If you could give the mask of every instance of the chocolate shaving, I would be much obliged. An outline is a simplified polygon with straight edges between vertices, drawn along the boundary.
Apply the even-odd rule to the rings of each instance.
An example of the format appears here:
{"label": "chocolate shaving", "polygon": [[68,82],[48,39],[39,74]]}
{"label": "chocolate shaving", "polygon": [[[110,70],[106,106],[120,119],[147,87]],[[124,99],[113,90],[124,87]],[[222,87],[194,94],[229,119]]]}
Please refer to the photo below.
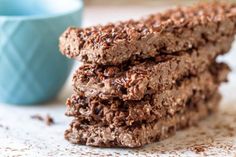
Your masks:
{"label": "chocolate shaving", "polygon": [[36,115],[32,115],[31,118],[34,119],[45,122],[45,124],[48,126],[52,126],[50,125],[55,124],[54,120],[50,115],[46,115],[45,117],[40,116],[42,115],[37,114]]}

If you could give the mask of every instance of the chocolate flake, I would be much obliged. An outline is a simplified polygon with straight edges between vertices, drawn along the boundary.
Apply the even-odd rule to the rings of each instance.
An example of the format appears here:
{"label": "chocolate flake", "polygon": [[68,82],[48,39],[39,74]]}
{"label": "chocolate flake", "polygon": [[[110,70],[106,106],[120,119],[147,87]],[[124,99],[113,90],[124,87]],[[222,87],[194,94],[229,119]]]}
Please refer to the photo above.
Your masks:
{"label": "chocolate flake", "polygon": [[55,124],[54,119],[49,115],[47,115],[44,117],[38,114],[34,114],[36,115],[32,115],[31,118],[34,119],[45,122],[46,125],[51,126],[53,124]]}

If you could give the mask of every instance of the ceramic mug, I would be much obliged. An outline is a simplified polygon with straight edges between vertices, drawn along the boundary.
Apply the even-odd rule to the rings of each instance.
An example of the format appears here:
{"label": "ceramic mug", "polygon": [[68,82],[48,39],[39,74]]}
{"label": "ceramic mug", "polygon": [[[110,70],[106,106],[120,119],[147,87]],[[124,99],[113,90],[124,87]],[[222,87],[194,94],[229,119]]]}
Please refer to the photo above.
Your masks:
{"label": "ceramic mug", "polygon": [[73,62],[61,55],[58,49],[58,38],[68,26],[78,26],[81,24],[81,20],[83,8],[83,2],[79,0],[12,0],[0,0],[0,102],[15,104],[33,104],[43,102],[51,99],[55,97],[61,89],[71,70]]}

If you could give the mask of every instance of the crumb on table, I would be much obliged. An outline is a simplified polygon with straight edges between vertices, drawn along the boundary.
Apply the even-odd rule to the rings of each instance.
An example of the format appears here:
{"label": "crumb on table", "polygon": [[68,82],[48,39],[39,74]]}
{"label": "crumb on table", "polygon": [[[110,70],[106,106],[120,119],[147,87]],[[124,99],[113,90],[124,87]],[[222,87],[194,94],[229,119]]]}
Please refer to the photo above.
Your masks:
{"label": "crumb on table", "polygon": [[49,125],[55,124],[54,119],[49,115],[47,115],[44,117],[38,114],[34,114],[36,115],[32,115],[31,118],[34,119],[41,121],[43,121],[47,124],[45,125],[51,126]]}

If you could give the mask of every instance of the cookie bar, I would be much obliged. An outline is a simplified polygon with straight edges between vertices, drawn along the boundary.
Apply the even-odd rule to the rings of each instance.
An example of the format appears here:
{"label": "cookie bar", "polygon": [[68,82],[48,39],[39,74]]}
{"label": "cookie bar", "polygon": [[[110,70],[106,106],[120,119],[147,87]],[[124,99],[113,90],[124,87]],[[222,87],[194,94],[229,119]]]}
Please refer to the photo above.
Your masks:
{"label": "cookie bar", "polygon": [[138,101],[124,101],[117,99],[112,99],[106,100],[102,99],[97,96],[91,97],[87,97],[81,94],[79,95],[74,94],[67,102],[67,108],[66,115],[75,117],[80,120],[84,121],[88,124],[94,124],[99,123],[104,125],[125,126],[123,125],[129,126],[145,122],[149,123],[169,115],[172,116],[177,112],[181,111],[185,107],[184,105],[191,99],[199,100],[204,99],[208,97],[217,91],[220,83],[226,81],[229,70],[228,66],[222,63],[222,64],[213,65],[210,70],[208,70],[195,77],[186,78],[177,85],[172,88],[168,90],[165,90],[160,93],[150,93],[145,95],[144,98]]}
{"label": "cookie bar", "polygon": [[215,42],[223,35],[233,35],[236,29],[236,4],[231,4],[215,2],[211,3],[205,3],[190,7],[182,7],[169,10],[163,13],[153,14],[146,18],[135,21],[136,20],[131,20],[123,22],[113,23],[102,26],[96,26],[82,29],[80,28],[75,28],[71,27],[66,30],[60,38],[60,49],[63,54],[70,58],[74,58],[80,61],[93,64],[112,65],[117,65],[129,60],[135,60],[136,57],[143,58],[155,57],[161,54],[171,53],[196,48],[202,45],[206,45],[207,41]]}
{"label": "cookie bar", "polygon": [[140,147],[146,144],[155,142],[166,138],[176,133],[176,130],[180,130],[198,123],[199,120],[206,117],[211,113],[217,110],[218,105],[221,97],[217,92],[215,95],[210,98],[206,101],[191,101],[178,113],[173,116],[167,116],[162,118],[157,121],[150,123],[143,123],[129,127],[130,126],[122,126],[118,127],[110,126],[101,126],[98,124],[91,125],[83,124],[75,119],[70,125],[70,127],[65,133],[65,138],[72,143],[76,144],[80,144],[99,147],[128,147],[132,148],[136,147]]}
{"label": "cookie bar", "polygon": [[195,76],[204,71],[209,67],[218,55],[228,52],[231,46],[234,37],[230,37],[232,38],[227,38],[223,41],[215,44],[209,43],[206,45],[198,48],[194,50],[190,53],[182,53],[176,56],[169,56],[165,55],[154,60],[148,59],[143,62],[132,65],[128,64],[128,65],[123,64],[123,66],[99,66],[95,65],[87,64],[79,68],[75,73],[73,79],[73,85],[75,93],[79,93],[83,92],[86,97],[98,96],[103,99],[118,98],[125,100],[141,100],[147,92],[160,92],[166,89],[169,89],[182,79],[185,77]]}

